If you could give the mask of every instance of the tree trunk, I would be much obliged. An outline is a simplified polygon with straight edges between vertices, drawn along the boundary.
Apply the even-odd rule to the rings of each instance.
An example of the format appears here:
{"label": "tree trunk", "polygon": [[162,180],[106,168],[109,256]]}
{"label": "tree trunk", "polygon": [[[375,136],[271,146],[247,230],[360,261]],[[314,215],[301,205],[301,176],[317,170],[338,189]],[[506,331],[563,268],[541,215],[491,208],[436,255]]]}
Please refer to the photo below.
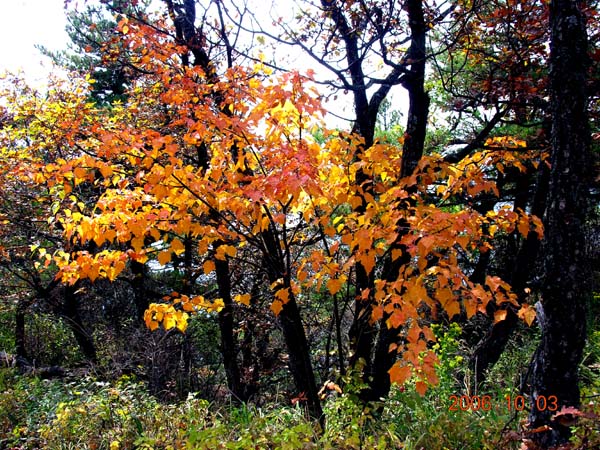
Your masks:
{"label": "tree trunk", "polygon": [[79,298],[76,292],[80,284],[76,283],[73,285],[68,285],[64,287],[64,301],[62,314],[71,330],[83,354],[88,361],[95,363],[97,360],[96,348],[91,335],[85,327],[79,312]]}
{"label": "tree trunk", "polygon": [[308,406],[308,410],[311,417],[318,420],[323,424],[323,413],[318,394],[318,390],[310,356],[310,350],[303,324],[302,324],[300,312],[294,296],[290,293],[290,297],[288,302],[284,306],[278,317],[283,333],[289,355],[289,365],[296,387],[300,394],[304,394]]}
{"label": "tree trunk", "polygon": [[590,137],[587,113],[586,78],[588,65],[586,25],[582,9],[585,2],[570,0],[552,0],[550,6],[551,49],[550,58],[550,96],[552,120],[552,154],[548,201],[545,216],[545,236],[543,247],[545,279],[541,291],[542,299],[538,306],[538,320],[543,334],[532,364],[530,427],[550,426],[550,430],[533,434],[532,438],[545,449],[568,443],[571,429],[551,418],[556,412],[537,408],[536,404],[543,404],[542,397],[556,396],[559,408],[580,406],[580,395],[578,383],[578,367],[581,361],[586,335],[586,305],[590,292],[589,264],[586,259],[585,226],[589,210],[589,190],[591,178]]}
{"label": "tree trunk", "polygon": [[16,364],[19,369],[23,369],[28,363],[28,357],[25,342],[25,323],[26,305],[25,300],[21,299],[17,302],[15,314],[15,333],[16,355]]}
{"label": "tree trunk", "polygon": [[[425,141],[430,100],[424,86],[425,80],[426,56],[426,36],[427,28],[425,23],[422,0],[408,0],[405,6],[408,13],[411,32],[411,44],[408,55],[413,62],[403,84],[409,94],[409,107],[405,137],[403,148],[400,177],[407,177],[413,174],[424,152]],[[377,338],[373,363],[371,368],[370,393],[370,400],[375,401],[388,395],[391,386],[389,372],[396,359],[396,353],[389,351],[390,345],[398,339],[398,329],[388,329],[385,318],[380,321],[380,328]],[[409,251],[398,244],[406,231],[401,231],[409,228],[408,223],[398,223],[399,235],[393,246],[402,249],[403,256],[392,262],[389,256],[383,270],[383,277],[390,282],[397,280],[402,266],[410,263]]]}
{"label": "tree trunk", "polygon": [[145,312],[149,306],[149,293],[146,287],[147,273],[146,265],[132,259],[130,266],[133,277],[131,284],[133,291],[136,313],[136,324],[144,324],[144,316]]}
{"label": "tree trunk", "polygon": [[310,416],[324,425],[324,418],[311,359],[310,347],[306,335],[300,311],[294,295],[291,289],[290,264],[286,264],[286,258],[281,249],[282,247],[276,231],[273,226],[261,233],[264,245],[263,256],[268,279],[271,284],[279,284],[279,287],[275,288],[275,296],[280,289],[288,289],[288,301],[283,306],[277,317],[284,337],[289,357],[289,367],[299,396],[303,397],[306,402]]}
{"label": "tree trunk", "polygon": [[219,295],[223,301],[224,305],[223,309],[218,313],[218,319],[220,334],[221,353],[222,357],[229,389],[235,402],[245,402],[248,400],[245,387],[242,381],[238,361],[238,346],[236,341],[235,332],[233,301],[231,295],[231,285],[229,265],[228,261],[214,258]]}

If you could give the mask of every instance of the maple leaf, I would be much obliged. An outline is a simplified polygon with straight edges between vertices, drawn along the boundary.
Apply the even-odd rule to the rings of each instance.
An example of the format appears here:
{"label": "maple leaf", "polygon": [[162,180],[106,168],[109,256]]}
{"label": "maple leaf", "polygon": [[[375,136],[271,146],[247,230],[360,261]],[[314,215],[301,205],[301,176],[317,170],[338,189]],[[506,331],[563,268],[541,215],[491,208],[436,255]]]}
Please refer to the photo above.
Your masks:
{"label": "maple leaf", "polygon": [[527,304],[523,304],[517,313],[518,317],[526,322],[528,326],[531,326],[535,319],[536,315],[536,313],[535,308]]}
{"label": "maple leaf", "polygon": [[345,280],[341,278],[330,278],[327,282],[327,288],[329,292],[333,295],[340,291],[341,288],[345,282]]}
{"label": "maple leaf", "polygon": [[409,366],[405,365],[401,365],[400,361],[396,361],[392,367],[388,371],[390,378],[390,382],[400,385],[404,384],[412,375],[412,370]]}
{"label": "maple leaf", "polygon": [[[383,305],[376,305],[372,310],[371,320],[372,322],[376,322],[382,319],[383,317],[384,310]],[[390,326],[389,322],[388,324],[388,328]]]}
{"label": "maple leaf", "polygon": [[217,249],[215,253],[215,258],[219,259],[220,260],[226,260],[227,257],[235,257],[237,253],[237,249],[233,246],[229,245],[220,245]]}
{"label": "maple leaf", "polygon": [[415,388],[417,392],[420,396],[424,396],[426,393],[428,388],[426,383],[423,381],[417,381],[415,384]]}
{"label": "maple leaf", "polygon": [[180,255],[181,254],[185,251],[185,247],[184,244],[178,239],[176,238],[171,241],[170,245],[171,249],[176,255]]}
{"label": "maple leaf", "polygon": [[209,274],[215,270],[215,265],[214,261],[210,260],[206,260],[203,264],[203,269],[204,273],[208,275]]}
{"label": "maple leaf", "polygon": [[506,319],[507,314],[507,310],[501,309],[503,310],[499,310],[495,311],[494,316],[494,324],[495,324],[502,321]]}
{"label": "maple leaf", "polygon": [[159,253],[157,259],[160,264],[164,266],[164,265],[168,264],[171,260],[171,251],[169,250],[164,250]]}
{"label": "maple leaf", "polygon": [[406,323],[407,317],[405,313],[403,313],[401,309],[395,308],[392,312],[389,318],[387,319],[386,324],[389,328],[398,328]]}
{"label": "maple leaf", "polygon": [[235,301],[246,306],[250,306],[251,294],[247,293],[245,294],[239,294],[235,295],[234,300]]}
{"label": "maple leaf", "polygon": [[454,317],[456,315],[460,314],[460,304],[456,299],[451,289],[447,288],[438,289],[435,293],[435,296],[450,318]]}
{"label": "maple leaf", "polygon": [[290,293],[288,288],[279,288],[275,293],[275,298],[280,301],[283,305],[287,304],[289,300]]}
{"label": "maple leaf", "polygon": [[271,305],[270,308],[275,315],[275,316],[279,316],[280,313],[283,308],[283,303],[279,300],[274,300]]}
{"label": "maple leaf", "polygon": [[[150,329],[152,331],[156,330],[159,326],[159,322],[154,318],[154,312],[150,309],[149,309],[145,311],[144,315],[144,319],[146,327]],[[149,306],[152,307],[152,305]]]}

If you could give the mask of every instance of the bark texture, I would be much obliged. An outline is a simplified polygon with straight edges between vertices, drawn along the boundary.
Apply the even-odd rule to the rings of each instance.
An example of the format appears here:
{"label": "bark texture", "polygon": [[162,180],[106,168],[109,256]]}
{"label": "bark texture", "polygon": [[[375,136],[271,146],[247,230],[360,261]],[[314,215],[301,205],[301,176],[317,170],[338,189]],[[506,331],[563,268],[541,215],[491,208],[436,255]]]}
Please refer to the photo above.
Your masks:
{"label": "bark texture", "polygon": [[532,434],[533,439],[544,448],[556,447],[569,441],[570,429],[552,418],[554,412],[536,409],[537,398],[556,395],[560,407],[567,406],[579,407],[580,395],[578,384],[578,371],[586,336],[586,305],[589,293],[589,265],[586,257],[585,230],[589,207],[590,153],[590,136],[587,113],[586,78],[588,65],[586,23],[582,9],[585,2],[573,0],[553,0],[550,5],[551,52],[550,57],[550,94],[552,121],[551,141],[552,145],[551,170],[547,206],[544,219],[545,227],[543,271],[545,278],[541,291],[542,299],[538,306],[538,318],[542,333],[541,341],[534,357],[532,371],[530,427],[535,428],[546,425],[550,427],[548,431]]}

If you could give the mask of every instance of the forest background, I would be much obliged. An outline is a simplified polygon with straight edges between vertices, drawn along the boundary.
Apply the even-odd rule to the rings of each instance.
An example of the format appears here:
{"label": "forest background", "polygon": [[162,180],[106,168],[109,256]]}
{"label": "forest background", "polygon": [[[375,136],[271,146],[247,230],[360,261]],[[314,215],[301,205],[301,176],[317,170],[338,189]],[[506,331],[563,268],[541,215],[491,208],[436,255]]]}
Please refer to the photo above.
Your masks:
{"label": "forest background", "polygon": [[[0,407],[1,446],[12,448],[591,448],[599,444],[598,409],[600,338],[598,319],[598,210],[597,101],[598,25],[596,2],[454,1],[298,1],[283,13],[249,2],[108,1],[67,3],[71,48],[65,52],[43,49],[63,70],[40,89],[14,74],[3,77],[0,140],[0,269],[2,369]],[[389,95],[401,90],[408,110],[395,110]],[[349,105],[341,122],[340,103]]]}

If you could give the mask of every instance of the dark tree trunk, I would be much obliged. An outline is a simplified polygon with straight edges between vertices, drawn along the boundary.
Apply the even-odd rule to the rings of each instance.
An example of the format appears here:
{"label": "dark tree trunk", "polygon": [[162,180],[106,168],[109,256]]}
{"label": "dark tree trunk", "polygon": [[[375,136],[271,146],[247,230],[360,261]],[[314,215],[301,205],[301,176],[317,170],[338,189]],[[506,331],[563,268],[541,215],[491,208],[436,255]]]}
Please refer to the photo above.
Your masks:
{"label": "dark tree trunk", "polygon": [[[408,0],[404,8],[408,11],[411,34],[411,46],[407,55],[406,62],[395,66],[375,93],[368,99],[366,78],[363,70],[359,39],[360,35],[346,20],[342,3],[334,0],[321,0],[322,6],[336,26],[337,32],[345,44],[346,60],[351,81],[356,118],[353,131],[363,138],[363,143],[357,147],[355,158],[359,159],[365,149],[373,145],[376,121],[382,103],[393,85],[401,84],[408,90],[410,101],[406,138],[404,146],[401,172],[402,176],[411,175],[422,155],[425,137],[429,104],[429,98],[424,88],[426,57],[426,30],[422,0]],[[396,331],[387,329],[384,320],[379,323],[373,323],[372,319],[373,298],[362,299],[360,293],[369,288],[372,293],[373,278],[359,262],[355,267],[357,300],[354,305],[354,317],[349,332],[351,350],[350,367],[364,361],[364,373],[366,378],[370,378],[368,389],[360,394],[364,401],[376,400],[388,394],[390,386],[388,370],[393,364],[395,355],[389,353],[389,344],[395,339]],[[356,183],[360,193],[372,195],[372,180],[359,170],[356,177]],[[366,200],[359,206],[355,210],[359,213],[366,211]]]}
{"label": "dark tree trunk", "polygon": [[278,316],[278,322],[282,331],[289,357],[289,368],[299,395],[305,398],[310,416],[324,425],[324,418],[311,359],[310,347],[306,335],[300,311],[294,295],[291,290],[290,266],[284,253],[279,239],[276,230],[271,227],[261,234],[264,245],[264,264],[269,282],[280,284],[275,290],[288,289],[288,300],[283,307]]}
{"label": "dark tree trunk", "polygon": [[224,305],[223,309],[218,313],[218,320],[220,332],[220,340],[221,350],[228,386],[232,394],[234,401],[241,402],[245,402],[248,400],[245,387],[242,382],[238,362],[238,347],[235,336],[234,309],[233,301],[231,295],[231,285],[229,265],[228,260],[221,260],[214,258],[219,295],[223,301]]}
{"label": "dark tree trunk", "polygon": [[405,78],[403,85],[407,90],[409,97],[409,107],[405,137],[403,148],[401,172],[401,176],[405,177],[412,174],[422,156],[424,149],[430,100],[429,96],[424,87],[426,63],[426,38],[427,26],[425,22],[422,0],[407,0],[405,7],[408,13],[411,32],[411,44],[408,57],[412,60],[411,69]]}
{"label": "dark tree trunk", "polygon": [[318,393],[315,376],[310,357],[310,350],[300,313],[298,306],[294,297],[290,291],[290,299],[284,306],[278,317],[283,333],[289,355],[289,365],[295,384],[297,390],[305,396],[310,416],[314,419],[318,420],[323,424],[323,413]]}
{"label": "dark tree trunk", "polygon": [[[220,348],[228,386],[234,401],[239,402],[247,402],[251,393],[247,384],[243,382],[238,361],[239,347],[235,331],[240,328],[234,316],[234,304],[231,293],[231,274],[228,260],[214,259],[219,295],[225,305],[218,315],[218,320],[220,332]],[[177,10],[172,0],[166,0],[167,7],[175,26],[177,39],[181,44],[185,45],[194,57],[193,65],[203,69],[207,78],[216,84],[219,80],[215,67],[203,45],[203,37],[195,26],[196,15],[195,2],[191,0],[184,0],[182,9]],[[196,146],[196,163],[206,171],[210,165],[210,158],[208,152],[208,145],[203,142]],[[192,278],[192,263],[191,259],[193,244],[192,239],[186,238],[186,278],[188,285]],[[221,93],[216,90],[212,97],[220,107],[222,112],[229,116],[233,115],[228,104],[223,104],[224,100]],[[237,160],[239,150],[234,144],[230,149],[233,161]],[[181,54],[183,66],[189,66],[190,62],[188,52]],[[219,222],[220,218],[218,212],[213,210],[210,214],[210,219],[215,222]],[[215,249],[224,244],[224,242],[215,242]],[[229,48],[229,43],[224,33],[225,45]],[[232,60],[228,58],[228,66],[232,68]],[[190,284],[187,289],[192,289]]]}
{"label": "dark tree trunk", "polygon": [[535,428],[546,425],[550,430],[533,434],[533,439],[545,449],[566,443],[570,435],[570,429],[552,418],[554,411],[537,409],[536,404],[541,397],[557,396],[559,406],[580,406],[580,395],[578,383],[578,371],[586,336],[586,305],[590,291],[589,263],[586,259],[585,226],[589,216],[589,191],[591,179],[590,136],[587,113],[586,78],[588,66],[586,24],[582,9],[585,2],[570,0],[552,0],[550,6],[551,49],[550,58],[550,95],[552,122],[552,157],[547,209],[544,217],[545,237],[543,244],[544,283],[541,291],[542,299],[538,306],[538,320],[543,334],[532,364],[530,427]]}
{"label": "dark tree trunk", "polygon": [[[405,137],[403,148],[400,176],[405,177],[412,175],[422,157],[424,150],[430,99],[424,87],[426,63],[426,36],[427,28],[425,23],[422,0],[408,0],[405,7],[408,13],[411,36],[411,45],[407,56],[413,61],[410,71],[405,78],[403,84],[409,94],[409,107]],[[370,400],[375,401],[388,395],[391,386],[389,372],[396,359],[396,353],[389,351],[390,345],[398,339],[398,330],[388,328],[382,319],[377,339],[373,363],[371,371],[370,392]],[[388,257],[382,274],[386,280],[392,282],[398,278],[402,266],[411,262],[407,249],[403,249],[401,245],[395,242],[394,247],[402,249],[403,256],[392,262]],[[398,230],[408,229],[408,223],[398,223]],[[400,231],[397,239],[398,243],[402,238],[404,231]]]}
{"label": "dark tree trunk", "polygon": [[23,369],[27,364],[27,352],[25,342],[25,323],[26,305],[24,300],[19,300],[16,305],[15,318],[15,333],[16,355],[16,363],[19,369]]}
{"label": "dark tree trunk", "polygon": [[[347,21],[345,17],[342,2],[331,0],[321,0],[322,9],[329,14],[346,46],[346,59],[353,89],[353,100],[356,119],[352,131],[363,139],[362,143],[357,146],[354,157],[358,161],[366,149],[373,145],[377,115],[381,102],[385,96],[374,96],[375,102],[369,102],[359,46],[358,34],[354,32],[353,28]],[[355,266],[355,287],[357,295],[357,300],[354,305],[354,317],[349,331],[350,353],[350,366],[356,366],[359,361],[364,361],[367,367],[370,366],[377,328],[371,321],[372,309],[372,299],[360,299],[360,293],[372,286],[372,277],[358,261]],[[372,182],[370,178],[363,170],[359,169],[356,175],[357,194],[363,198],[362,204],[357,206],[356,212],[360,214],[365,212],[367,206],[364,194],[372,192]]]}
{"label": "dark tree trunk", "polygon": [[91,335],[84,325],[79,310],[79,297],[77,293],[79,282],[72,285],[68,285],[64,287],[64,303],[62,309],[62,315],[65,319],[67,324],[73,332],[74,337],[80,348],[85,358],[90,362],[95,363],[97,360],[96,348]]}
{"label": "dark tree trunk", "polygon": [[147,272],[145,264],[132,260],[130,266],[133,277],[131,284],[133,291],[136,313],[136,323],[140,324],[144,324],[144,316],[145,312],[149,306],[149,301],[150,295],[146,287]]}

